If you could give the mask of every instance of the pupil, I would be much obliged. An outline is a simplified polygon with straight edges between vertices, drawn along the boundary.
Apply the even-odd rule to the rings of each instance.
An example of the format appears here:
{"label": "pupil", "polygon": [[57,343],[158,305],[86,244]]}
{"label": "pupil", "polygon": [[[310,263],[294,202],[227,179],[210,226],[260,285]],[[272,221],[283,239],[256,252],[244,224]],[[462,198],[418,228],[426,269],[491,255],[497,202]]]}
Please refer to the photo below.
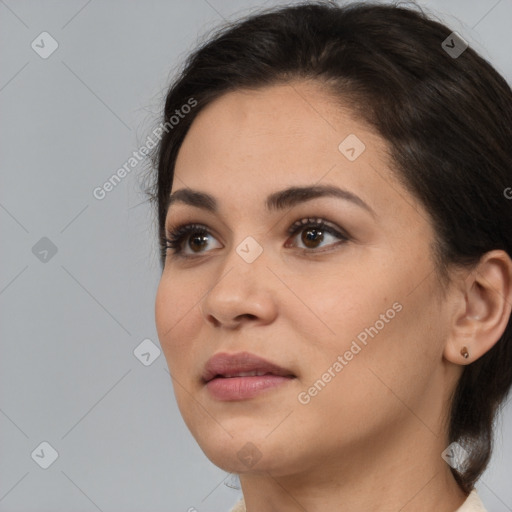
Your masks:
{"label": "pupil", "polygon": [[[189,244],[191,247],[193,251],[194,249],[193,242],[194,242],[198,240],[202,241],[202,246],[206,245],[206,241],[207,237],[206,235],[196,235],[190,239],[190,242],[193,244]],[[197,252],[199,251],[194,251]],[[199,248],[200,250],[200,247]]]}
{"label": "pupil", "polygon": [[[302,232],[307,234],[307,235],[302,237],[304,244],[308,247],[316,247],[315,242],[321,242],[323,239],[323,234],[321,230],[316,228],[311,228],[313,229],[308,229]],[[312,246],[311,242],[313,242]],[[317,237],[318,234],[318,239]]]}

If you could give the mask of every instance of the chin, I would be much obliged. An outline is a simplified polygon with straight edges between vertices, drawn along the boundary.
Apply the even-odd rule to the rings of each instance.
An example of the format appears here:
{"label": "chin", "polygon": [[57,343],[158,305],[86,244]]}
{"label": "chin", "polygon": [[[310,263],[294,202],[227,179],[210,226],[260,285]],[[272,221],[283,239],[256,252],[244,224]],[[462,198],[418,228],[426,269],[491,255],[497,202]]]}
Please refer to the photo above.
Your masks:
{"label": "chin", "polygon": [[242,446],[242,448],[230,448],[225,450],[221,450],[217,447],[211,450],[206,450],[202,448],[206,456],[214,465],[227,472],[240,474],[249,473],[260,473],[265,474],[269,473],[274,474],[274,471],[282,471],[282,468],[276,465],[272,458],[263,456],[263,454],[259,453],[249,446]]}
{"label": "chin", "polygon": [[[276,431],[268,437],[269,429],[261,427],[244,428],[246,421],[239,421],[240,428],[235,428],[235,422],[230,422],[229,428],[222,422],[227,431],[226,433],[220,426],[213,435],[209,424],[201,433],[191,432],[203,452],[212,463],[226,472],[242,474],[247,473],[270,473],[277,476],[293,473],[299,461],[289,460],[291,447],[287,445],[286,440],[279,437]],[[228,431],[234,437],[229,437]]]}

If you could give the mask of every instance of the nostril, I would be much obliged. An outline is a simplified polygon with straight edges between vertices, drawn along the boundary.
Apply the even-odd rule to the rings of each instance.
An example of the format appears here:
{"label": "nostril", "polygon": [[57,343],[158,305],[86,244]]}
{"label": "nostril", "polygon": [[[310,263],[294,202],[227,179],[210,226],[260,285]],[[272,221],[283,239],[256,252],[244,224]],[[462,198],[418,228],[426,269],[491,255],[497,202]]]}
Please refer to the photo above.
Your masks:
{"label": "nostril", "polygon": [[235,316],[235,320],[241,320],[245,318],[247,318],[251,320],[257,318],[256,315],[250,314],[244,314],[240,315],[239,314],[236,318]]}
{"label": "nostril", "polygon": [[210,314],[208,315],[207,316],[207,320],[213,323],[214,326],[216,327],[220,326],[221,322],[215,318],[216,317]]}

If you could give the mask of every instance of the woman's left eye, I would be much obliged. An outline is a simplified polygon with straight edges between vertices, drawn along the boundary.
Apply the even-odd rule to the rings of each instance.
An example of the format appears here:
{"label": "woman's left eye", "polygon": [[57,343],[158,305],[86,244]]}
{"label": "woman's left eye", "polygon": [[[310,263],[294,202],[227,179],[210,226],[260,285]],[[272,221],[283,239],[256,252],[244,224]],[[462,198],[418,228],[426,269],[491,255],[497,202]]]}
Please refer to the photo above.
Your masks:
{"label": "woman's left eye", "polygon": [[[288,233],[290,235],[301,234],[300,240],[305,246],[304,252],[310,252],[318,247],[317,243],[325,240],[326,234],[332,238],[337,239],[342,243],[349,241],[349,236],[332,226],[328,224],[322,219],[305,218],[296,222],[289,228]],[[327,244],[330,245],[339,245],[337,244]],[[324,252],[322,251],[314,251],[317,252]]]}
{"label": "woman's left eye", "polygon": [[[192,258],[201,253],[206,252],[201,250],[206,246],[211,236],[211,234],[206,226],[199,224],[186,224],[178,226],[170,231],[165,241],[165,247],[167,251],[171,251],[171,255],[183,258]],[[304,246],[298,248],[307,253],[312,253],[325,252],[316,250],[321,245],[317,245],[325,241],[327,236],[338,240],[338,243],[332,243],[327,245],[336,245],[349,241],[349,236],[336,228],[328,224],[323,219],[305,218],[294,223],[287,231],[288,235],[296,238],[297,234],[301,234],[300,241]],[[192,249],[193,254],[185,252],[183,246],[185,241],[187,241],[187,247]],[[287,243],[286,248],[295,245]]]}

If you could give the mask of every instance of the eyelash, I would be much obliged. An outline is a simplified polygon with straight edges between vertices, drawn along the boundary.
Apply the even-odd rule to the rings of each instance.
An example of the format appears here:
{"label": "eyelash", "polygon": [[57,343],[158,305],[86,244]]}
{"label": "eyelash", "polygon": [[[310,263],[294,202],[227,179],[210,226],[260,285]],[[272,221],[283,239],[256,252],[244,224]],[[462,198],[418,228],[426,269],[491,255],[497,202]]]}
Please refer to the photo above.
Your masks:
{"label": "eyelash", "polygon": [[[182,245],[188,234],[194,234],[202,236],[210,234],[206,226],[194,223],[189,224],[183,224],[176,227],[169,231],[166,238],[164,239],[166,251],[171,250],[173,256],[185,259],[190,259],[200,257],[203,253],[198,253],[195,255],[184,254]],[[303,231],[307,228],[312,228],[332,235],[340,239],[340,242],[332,245],[336,245],[347,242],[350,238],[348,235],[344,234],[328,224],[322,219],[304,218],[293,223],[287,231],[288,236],[294,236],[301,231]],[[301,249],[303,253],[313,253],[324,252],[314,249]]]}

